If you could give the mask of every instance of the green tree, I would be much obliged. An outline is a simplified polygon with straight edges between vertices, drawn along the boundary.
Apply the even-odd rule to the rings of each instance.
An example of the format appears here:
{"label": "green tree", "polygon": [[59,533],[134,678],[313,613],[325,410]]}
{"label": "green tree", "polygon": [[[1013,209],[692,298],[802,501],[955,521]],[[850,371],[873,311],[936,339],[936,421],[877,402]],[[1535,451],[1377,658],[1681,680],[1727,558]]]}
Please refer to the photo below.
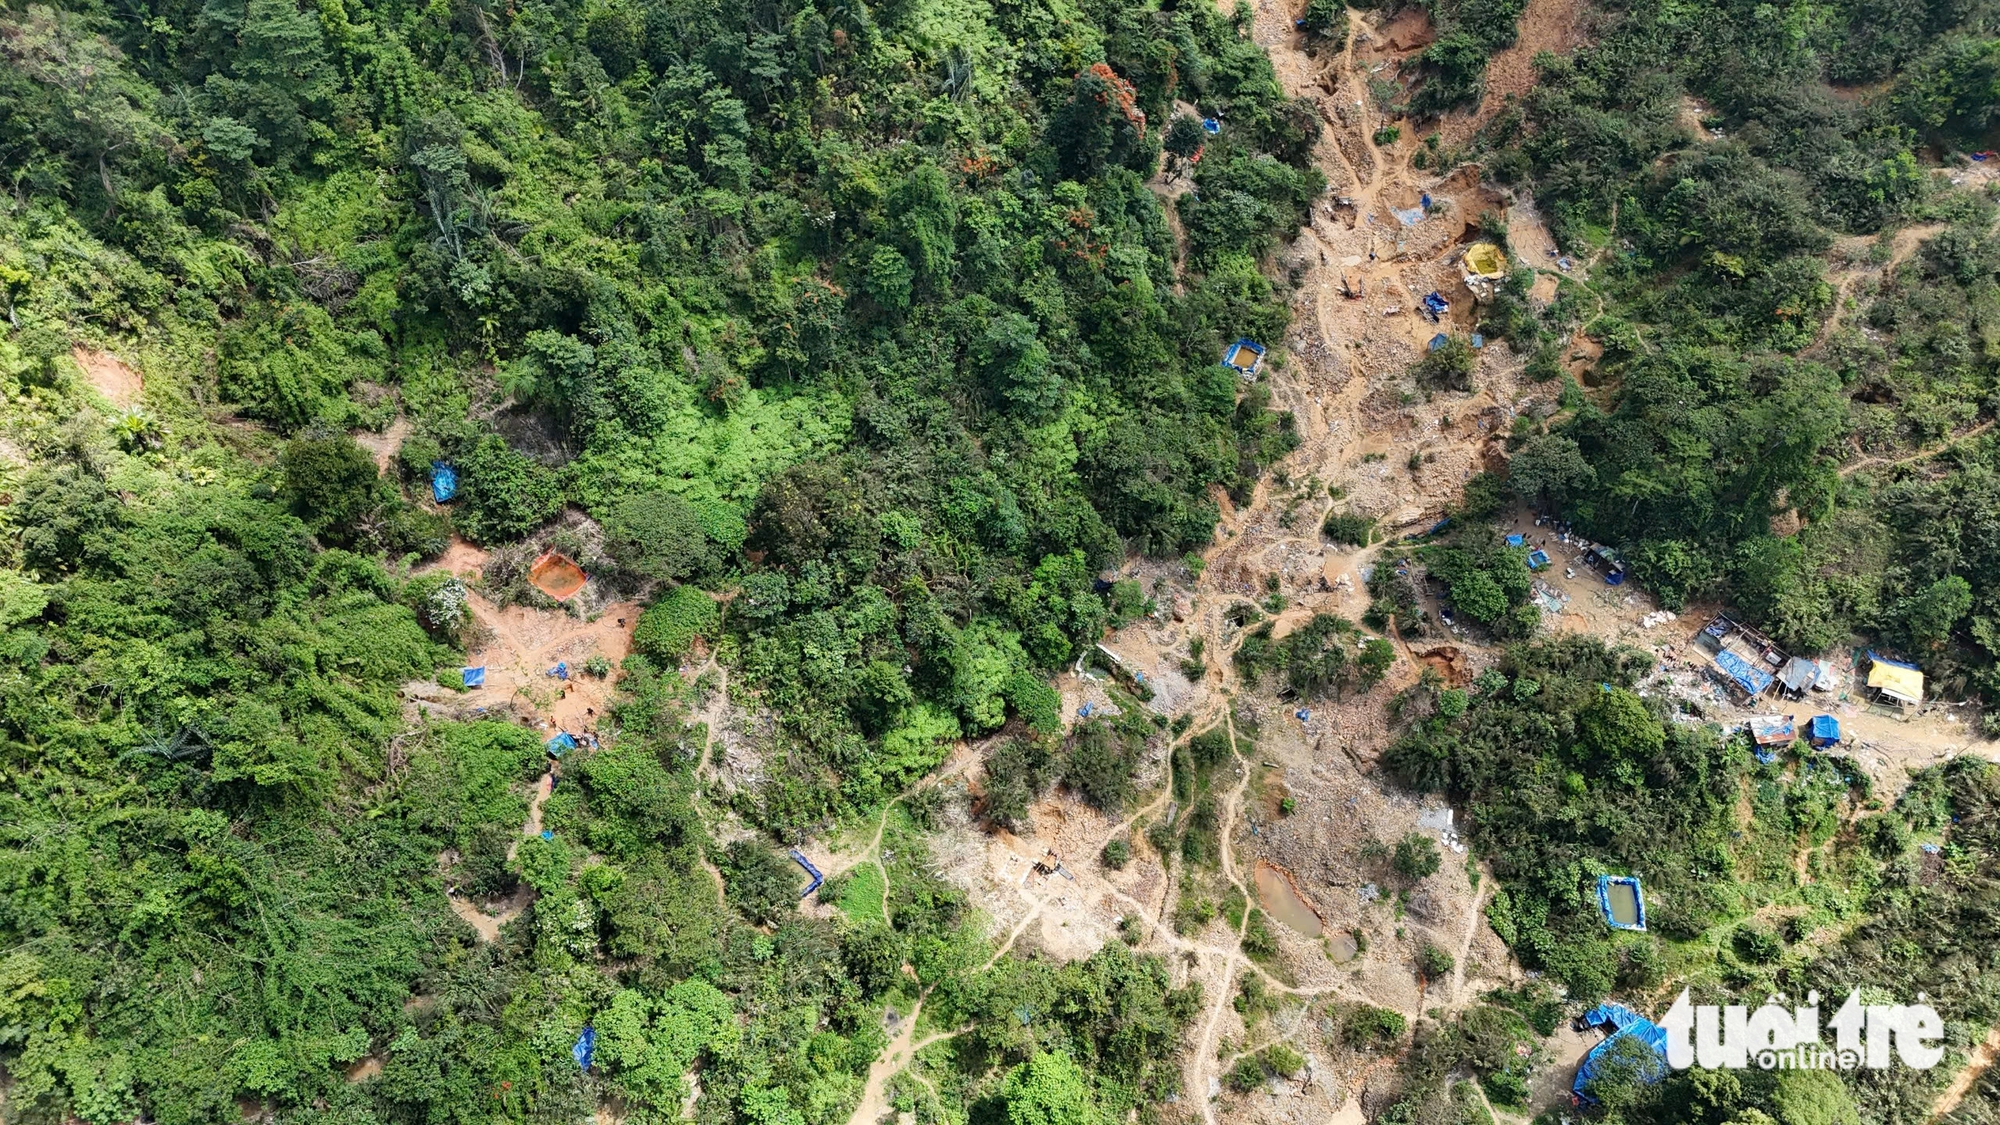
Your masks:
{"label": "green tree", "polygon": [[1006,1074],[997,1095],[1003,1104],[1009,1125],[1109,1125],[1111,1119],[1097,1103],[1085,1074],[1075,1060],[1065,1053],[1038,1051]]}
{"label": "green tree", "polygon": [[1403,835],[1395,845],[1392,864],[1397,874],[1414,883],[1435,874],[1441,867],[1441,856],[1434,840],[1420,832],[1413,831]]}
{"label": "green tree", "polygon": [[655,579],[678,580],[709,570],[712,564],[711,550],[698,509],[681,495],[660,489],[630,496],[620,501],[604,515],[605,547],[620,566],[636,574]]}

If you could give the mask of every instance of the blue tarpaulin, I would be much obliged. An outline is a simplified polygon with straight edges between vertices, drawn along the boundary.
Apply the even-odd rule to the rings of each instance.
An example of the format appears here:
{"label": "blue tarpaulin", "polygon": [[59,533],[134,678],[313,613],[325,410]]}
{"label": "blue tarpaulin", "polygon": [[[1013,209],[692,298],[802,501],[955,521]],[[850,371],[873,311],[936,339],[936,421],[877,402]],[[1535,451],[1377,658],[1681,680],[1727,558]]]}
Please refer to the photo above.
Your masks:
{"label": "blue tarpaulin", "polygon": [[1530,552],[1527,562],[1531,570],[1537,570],[1548,567],[1552,561],[1545,551],[1538,548]]}
{"label": "blue tarpaulin", "polygon": [[1508,547],[1518,548],[1525,545],[1525,536],[1521,534],[1510,534],[1505,537],[1505,542]]}
{"label": "blue tarpaulin", "polygon": [[1219,134],[1221,127],[1219,120],[1213,117],[1208,117],[1203,119],[1202,124],[1203,129],[1210,135]]}
{"label": "blue tarpaulin", "polygon": [[1085,702],[1078,710],[1079,717],[1086,718],[1090,717],[1095,712],[1094,703],[1089,702]]}
{"label": "blue tarpaulin", "polygon": [[1735,653],[1726,650],[1716,654],[1713,662],[1743,690],[1751,696],[1759,695],[1771,685],[1772,679],[1770,674],[1754,667]]}
{"label": "blue tarpaulin", "polygon": [[790,857],[807,872],[811,879],[811,883],[800,895],[801,899],[809,896],[819,889],[824,880],[823,876],[797,848],[789,850]]}
{"label": "blue tarpaulin", "polygon": [[1867,655],[1870,662],[1884,664],[1895,667],[1918,671],[1922,670],[1915,664],[1888,658],[1882,656],[1872,650],[1868,650]]}
{"label": "blue tarpaulin", "polygon": [[430,481],[434,499],[438,503],[448,502],[454,497],[458,487],[458,477],[454,468],[440,460],[432,463]]}
{"label": "blue tarpaulin", "polygon": [[1427,350],[1434,351],[1445,345],[1448,340],[1447,334],[1440,333],[1433,336],[1428,343]]}
{"label": "blue tarpaulin", "polygon": [[566,661],[559,663],[548,671],[547,675],[565,681],[569,678],[569,670]]}
{"label": "blue tarpaulin", "polygon": [[593,1058],[596,1035],[593,1027],[586,1025],[572,1049],[572,1056],[582,1070],[589,1070]]}
{"label": "blue tarpaulin", "polygon": [[548,754],[555,757],[561,757],[564,753],[576,749],[578,744],[575,738],[567,732],[560,732],[548,741],[545,748]]}
{"label": "blue tarpaulin", "polygon": [[[1424,314],[1434,323],[1438,321],[1443,314],[1449,312],[1450,306],[1449,301],[1438,292],[1434,291],[1422,298],[1421,307]],[[1432,344],[1433,349],[1441,345],[1435,338]]]}
{"label": "blue tarpaulin", "polygon": [[479,667],[466,667],[462,668],[463,686],[467,688],[474,688],[484,686],[486,669],[483,665]]}
{"label": "blue tarpaulin", "polygon": [[1427,212],[1432,208],[1432,197],[1427,193],[1420,193],[1420,205],[1423,210]]}
{"label": "blue tarpaulin", "polygon": [[1482,333],[1475,332],[1470,335],[1470,344],[1473,349],[1482,349],[1485,345],[1485,338]]}
{"label": "blue tarpaulin", "polygon": [[1837,744],[1841,737],[1840,727],[1837,719],[1830,715],[1821,714],[1812,719],[1809,728],[1809,739],[1814,747],[1824,747]]}
{"label": "blue tarpaulin", "polygon": [[1641,1076],[1648,1084],[1661,1080],[1671,1071],[1666,1057],[1667,1041],[1666,1030],[1625,1006],[1606,1002],[1583,1015],[1583,1022],[1590,1027],[1608,1026],[1612,1029],[1607,1038],[1591,1050],[1579,1067],[1571,1090],[1578,1100],[1596,1103],[1586,1090],[1619,1039],[1628,1037],[1635,1038],[1650,1049],[1654,1057],[1642,1067]]}

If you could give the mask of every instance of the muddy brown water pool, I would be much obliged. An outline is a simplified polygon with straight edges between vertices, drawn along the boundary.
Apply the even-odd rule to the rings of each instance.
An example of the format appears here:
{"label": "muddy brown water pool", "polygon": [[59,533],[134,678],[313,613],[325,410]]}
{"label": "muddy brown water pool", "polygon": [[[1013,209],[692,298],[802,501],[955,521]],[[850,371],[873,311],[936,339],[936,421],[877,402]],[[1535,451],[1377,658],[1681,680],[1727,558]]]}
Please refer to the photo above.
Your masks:
{"label": "muddy brown water pool", "polygon": [[1319,936],[1323,930],[1323,925],[1317,913],[1299,894],[1282,871],[1267,863],[1259,863],[1254,874],[1260,901],[1266,911],[1282,923],[1298,932],[1311,937]]}

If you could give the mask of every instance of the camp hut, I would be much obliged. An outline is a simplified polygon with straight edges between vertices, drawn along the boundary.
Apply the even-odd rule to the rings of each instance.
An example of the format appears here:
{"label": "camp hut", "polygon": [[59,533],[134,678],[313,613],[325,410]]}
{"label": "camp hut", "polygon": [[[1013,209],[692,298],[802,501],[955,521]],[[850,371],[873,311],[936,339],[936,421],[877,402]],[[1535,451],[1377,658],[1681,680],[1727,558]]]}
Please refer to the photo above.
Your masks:
{"label": "camp hut", "polygon": [[1870,650],[1868,654],[1871,664],[1866,685],[1881,698],[1905,706],[1915,706],[1921,703],[1923,691],[1923,675],[1915,665],[1882,657]]}
{"label": "camp hut", "polygon": [[1795,700],[1803,697],[1820,675],[1819,665],[1814,661],[1794,656],[1787,661],[1778,674],[1777,681],[1784,697]]}
{"label": "camp hut", "polygon": [[1809,726],[1809,743],[1816,748],[1824,749],[1837,745],[1842,737],[1838,720],[1833,715],[1821,714],[1812,719]]}

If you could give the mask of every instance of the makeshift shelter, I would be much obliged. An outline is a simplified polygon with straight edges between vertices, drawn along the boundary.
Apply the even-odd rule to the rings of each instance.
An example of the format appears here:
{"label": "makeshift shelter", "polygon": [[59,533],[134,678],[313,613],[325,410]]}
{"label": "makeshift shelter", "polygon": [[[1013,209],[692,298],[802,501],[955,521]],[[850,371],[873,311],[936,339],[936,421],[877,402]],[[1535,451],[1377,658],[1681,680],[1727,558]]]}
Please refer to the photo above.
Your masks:
{"label": "makeshift shelter", "polygon": [[1539,547],[1530,552],[1527,560],[1527,564],[1531,570],[1538,570],[1546,568],[1551,565],[1550,556]]}
{"label": "makeshift shelter", "polygon": [[568,752],[576,749],[578,745],[577,741],[572,735],[566,732],[560,732],[546,743],[545,750],[549,756],[559,758]]}
{"label": "makeshift shelter", "polygon": [[564,601],[581,590],[587,582],[587,576],[575,562],[559,552],[550,551],[543,554],[532,564],[529,575],[530,581],[541,591],[557,601]]}
{"label": "makeshift shelter", "polygon": [[1772,684],[1772,677],[1767,673],[1755,667],[1734,652],[1725,649],[1717,653],[1714,658],[1715,665],[1748,696],[1754,697],[1760,694]]}
{"label": "makeshift shelter", "polygon": [[1667,1035],[1665,1029],[1622,1005],[1607,1002],[1587,1012],[1579,1021],[1585,1027],[1610,1027],[1611,1031],[1606,1038],[1590,1051],[1579,1066],[1572,1088],[1573,1100],[1595,1104],[1587,1090],[1620,1039],[1632,1037],[1650,1049],[1653,1057],[1642,1069],[1641,1076],[1648,1084],[1660,1081],[1671,1072],[1667,1057]]}
{"label": "makeshift shelter", "polygon": [[1605,573],[1606,584],[1615,585],[1622,584],[1626,567],[1621,557],[1610,547],[1600,545],[1592,548],[1586,556],[1594,566],[1601,568]]}
{"label": "makeshift shelter", "polygon": [[1506,257],[1498,246],[1491,243],[1481,242],[1468,247],[1462,260],[1462,280],[1477,302],[1490,302],[1495,296],[1498,284],[1506,277]]}
{"label": "makeshift shelter", "polygon": [[475,688],[484,686],[486,669],[484,666],[462,668],[462,683],[465,688]]}
{"label": "makeshift shelter", "polygon": [[1778,672],[1777,681],[1788,698],[1799,699],[1810,689],[1819,676],[1820,670],[1817,663],[1802,657],[1794,656]]}
{"label": "makeshift shelter", "polygon": [[454,468],[442,461],[434,461],[431,466],[430,482],[434,500],[438,503],[444,503],[453,499],[458,487],[458,477]]}
{"label": "makeshift shelter", "polygon": [[1437,333],[1428,342],[1427,351],[1435,351],[1444,346],[1448,341],[1448,336],[1443,333]]}
{"label": "makeshift shelter", "polygon": [[1747,721],[1746,726],[1753,742],[1753,753],[1761,763],[1768,764],[1777,761],[1777,751],[1790,745],[1798,737],[1792,716],[1765,715],[1752,717]]}
{"label": "makeshift shelter", "polygon": [[1505,537],[1506,546],[1513,548],[1521,547],[1525,545],[1525,535],[1518,534],[1510,534]]}
{"label": "makeshift shelter", "polygon": [[1642,887],[1639,879],[1635,876],[1599,875],[1597,882],[1597,895],[1601,914],[1607,926],[1616,930],[1644,931],[1646,927]]}
{"label": "makeshift shelter", "polygon": [[1923,675],[1915,665],[1882,657],[1870,650],[1867,655],[1872,663],[1866,685],[1883,697],[1906,706],[1921,704],[1923,692]]}
{"label": "makeshift shelter", "polygon": [[1816,748],[1827,748],[1838,744],[1841,738],[1840,726],[1837,719],[1830,715],[1823,714],[1814,717],[1808,726],[1810,744]]}
{"label": "makeshift shelter", "polygon": [[578,1064],[581,1070],[588,1071],[592,1064],[596,1034],[592,1026],[586,1025],[573,1046],[571,1053],[574,1061]]}
{"label": "makeshift shelter", "polygon": [[1246,338],[1239,338],[1226,349],[1222,362],[1223,365],[1235,369],[1243,379],[1253,379],[1260,369],[1263,358],[1266,353],[1265,347]]}
{"label": "makeshift shelter", "polygon": [[1428,319],[1435,323],[1450,310],[1450,302],[1438,291],[1433,291],[1421,299],[1421,310]]}

